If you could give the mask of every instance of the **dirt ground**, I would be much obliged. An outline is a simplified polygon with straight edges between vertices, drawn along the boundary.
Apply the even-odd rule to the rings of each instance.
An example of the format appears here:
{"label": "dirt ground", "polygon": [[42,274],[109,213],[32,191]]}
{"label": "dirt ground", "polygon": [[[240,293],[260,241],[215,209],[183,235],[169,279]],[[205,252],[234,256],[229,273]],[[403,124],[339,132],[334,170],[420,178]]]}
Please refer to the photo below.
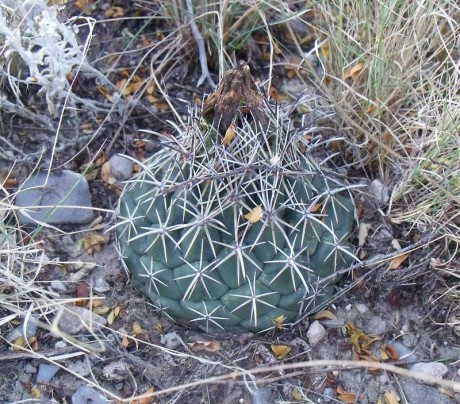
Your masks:
{"label": "dirt ground", "polygon": [[[47,361],[29,354],[12,351],[5,341],[0,341],[0,402],[72,402],[72,395],[83,385],[99,386],[123,399],[154,389],[159,391],[215,376],[228,374],[238,369],[255,369],[265,365],[290,364],[322,359],[357,359],[357,353],[369,357],[397,341],[398,358],[387,358],[386,363],[405,364],[440,361],[449,369],[444,379],[459,381],[460,341],[452,329],[443,324],[448,316],[448,306],[433,300],[439,280],[430,266],[438,251],[414,251],[408,261],[395,270],[389,269],[388,262],[381,264],[378,259],[393,253],[392,240],[400,240],[403,249],[417,244],[424,234],[391,225],[377,211],[382,207],[365,192],[358,192],[356,198],[362,221],[372,229],[361,252],[363,260],[374,263],[345,275],[338,287],[339,295],[319,320],[325,331],[319,342],[313,344],[307,333],[315,319],[304,319],[293,327],[261,334],[226,332],[205,333],[189,324],[175,322],[158,312],[142,294],[132,286],[118,256],[114,231],[107,230],[115,223],[112,212],[98,212],[102,229],[96,232],[106,238],[102,251],[89,254],[78,246],[86,227],[64,226],[67,236],[48,229],[38,233],[49,258],[80,264],[50,265],[37,278],[41,282],[61,281],[66,287],[59,291],[60,297],[81,297],[86,285],[100,285],[93,292],[110,310],[102,316],[114,315],[110,324],[93,329],[105,347],[105,351],[70,357],[60,362],[63,368],[48,382],[39,384],[36,379],[38,368]],[[449,403],[460,402],[459,394],[385,371],[372,369],[345,370],[337,365],[326,370],[300,367],[293,370],[279,370],[250,377],[217,381],[162,394],[154,402],[174,403],[222,403],[339,402],[375,403],[390,391],[403,402],[415,403],[420,394],[430,402]],[[174,120],[172,113],[160,104],[143,99],[126,114],[113,113],[90,143],[103,118],[90,116],[83,109],[77,113],[69,112],[64,119],[54,164],[78,172],[84,171],[85,164],[105,154],[99,165],[113,154],[120,153],[136,158],[148,157],[157,150],[156,138],[138,130],[171,131],[168,120]],[[22,180],[37,164],[48,167],[55,132],[11,116],[9,141],[24,155],[16,155],[22,164],[15,168],[14,176]],[[208,86],[194,87],[201,72],[196,60],[188,59],[184,64],[174,63],[163,78],[170,98],[182,115],[187,114],[187,102],[196,102],[212,89]],[[113,34],[122,30],[137,32],[140,22],[126,19],[117,25],[97,25],[89,56],[90,61],[123,50],[129,41]],[[88,180],[94,207],[114,211],[121,191],[98,176]],[[78,352],[77,348],[40,327],[37,333],[39,352],[45,357]],[[142,53],[122,57],[110,75],[114,83],[122,79],[125,71],[140,63]],[[103,101],[105,96],[87,78],[76,82],[74,91],[83,97]],[[350,335],[350,328],[367,336],[379,336],[366,353],[358,353]],[[253,59],[250,64],[255,75],[264,80],[263,61]],[[98,3],[90,17],[103,19],[105,4]],[[82,342],[94,342],[94,334],[88,331],[77,335]],[[353,181],[365,184],[368,191],[371,181],[354,173]],[[109,75],[107,60],[95,63],[95,67]],[[272,346],[288,347],[290,351],[284,359]],[[287,82],[281,72],[275,85],[282,91]],[[13,324],[3,324],[0,328],[2,336],[11,331]],[[130,2],[117,2],[133,14],[139,10],[130,7]],[[65,11],[67,17],[82,11],[69,6]],[[352,237],[357,245],[360,231],[357,227]],[[104,402],[94,394],[91,402]],[[45,150],[40,158],[37,153],[43,146]],[[125,333],[137,339],[126,339]]]}

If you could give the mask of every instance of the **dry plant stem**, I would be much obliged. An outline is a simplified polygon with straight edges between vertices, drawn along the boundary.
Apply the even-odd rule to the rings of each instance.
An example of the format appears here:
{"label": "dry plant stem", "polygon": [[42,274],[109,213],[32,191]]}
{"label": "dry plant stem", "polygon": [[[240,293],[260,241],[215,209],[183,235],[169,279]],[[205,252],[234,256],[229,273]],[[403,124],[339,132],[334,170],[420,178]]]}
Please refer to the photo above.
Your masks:
{"label": "dry plant stem", "polygon": [[[37,358],[37,353],[32,351],[24,351],[22,352],[4,352],[0,353],[0,362],[7,361],[21,360],[30,358],[33,359]],[[68,347],[39,352],[39,354],[47,358],[67,354],[72,354],[81,351],[79,347],[73,346]]]}
{"label": "dry plant stem", "polygon": [[212,79],[209,72],[208,68],[207,63],[206,53],[204,40],[196,24],[195,19],[192,2],[192,0],[186,0],[187,9],[189,16],[191,29],[198,46],[200,64],[202,73],[197,83],[197,87],[199,87],[206,81],[215,89],[216,85]]}
{"label": "dry plant stem", "polygon": [[[352,370],[360,368],[365,369],[375,369],[382,370],[419,380],[423,382],[435,384],[441,387],[448,388],[460,392],[460,383],[442,379],[440,380],[430,375],[412,371],[389,364],[376,362],[371,362],[344,360],[314,360],[295,363],[272,366],[261,367],[242,372],[233,372],[227,375],[217,376],[173,387],[149,394],[145,394],[127,399],[122,402],[129,402],[136,399],[138,400],[149,397],[154,397],[185,389],[207,384],[219,383],[222,381],[233,381],[237,378],[247,376],[248,374],[253,375],[277,372],[281,370],[289,370],[293,369],[331,366],[338,367],[342,370]],[[323,371],[329,371],[329,368]]]}

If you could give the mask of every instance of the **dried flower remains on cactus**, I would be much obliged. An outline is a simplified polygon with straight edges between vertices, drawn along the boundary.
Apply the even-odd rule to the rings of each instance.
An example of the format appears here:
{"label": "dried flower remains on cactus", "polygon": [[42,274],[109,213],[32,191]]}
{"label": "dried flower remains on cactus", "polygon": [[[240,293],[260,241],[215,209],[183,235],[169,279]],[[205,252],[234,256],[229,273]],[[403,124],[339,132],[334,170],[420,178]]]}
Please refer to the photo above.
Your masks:
{"label": "dried flower remains on cactus", "polygon": [[262,108],[264,99],[257,87],[254,77],[251,75],[249,65],[243,61],[237,67],[226,72],[214,93],[211,94],[204,103],[203,114],[203,118],[212,120],[214,126],[218,127],[221,120],[225,130],[229,127],[233,120],[237,111],[245,115],[251,114],[256,119],[260,122],[265,122],[266,118]]}
{"label": "dried flower remains on cactus", "polygon": [[[216,93],[210,96],[204,107],[204,113],[213,110],[228,126],[238,118],[238,124],[232,127],[236,134],[226,145],[215,135],[217,127],[209,126],[204,129],[199,123],[199,111],[191,111],[190,119],[175,126],[177,132],[169,145],[153,156],[144,164],[142,172],[126,187],[120,200],[117,231],[120,254],[134,282],[150,299],[154,305],[172,318],[185,320],[206,330],[232,328],[260,331],[282,327],[304,314],[316,311],[329,301],[340,278],[337,274],[353,262],[354,256],[348,238],[354,223],[354,206],[348,188],[310,156],[315,145],[304,132],[291,130],[292,124],[279,108],[264,114],[265,125],[261,125],[257,115],[265,112],[264,105],[246,66],[242,65],[226,74]],[[241,74],[250,85],[234,93],[233,79]],[[244,102],[246,110],[239,110]]]}

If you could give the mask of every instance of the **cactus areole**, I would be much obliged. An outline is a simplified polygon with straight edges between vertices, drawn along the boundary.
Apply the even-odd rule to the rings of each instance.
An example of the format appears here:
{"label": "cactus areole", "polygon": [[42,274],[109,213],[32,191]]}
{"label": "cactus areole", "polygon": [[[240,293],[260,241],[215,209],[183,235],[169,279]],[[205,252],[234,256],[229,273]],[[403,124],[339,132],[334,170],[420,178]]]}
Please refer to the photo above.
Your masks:
{"label": "cactus areole", "polygon": [[302,314],[313,312],[330,300],[339,277],[334,274],[350,265],[354,259],[348,238],[354,222],[354,205],[347,188],[311,157],[312,139],[303,131],[292,131],[288,118],[279,111],[267,112],[265,123],[236,109],[234,120],[223,137],[214,126],[204,125],[193,111],[188,122],[176,127],[176,135],[164,142],[164,147],[142,166],[142,172],[128,184],[120,199],[117,228],[118,246],[127,270],[131,273],[133,281],[150,299],[154,305],[172,318],[184,319],[206,330],[234,328],[261,331],[291,323]]}

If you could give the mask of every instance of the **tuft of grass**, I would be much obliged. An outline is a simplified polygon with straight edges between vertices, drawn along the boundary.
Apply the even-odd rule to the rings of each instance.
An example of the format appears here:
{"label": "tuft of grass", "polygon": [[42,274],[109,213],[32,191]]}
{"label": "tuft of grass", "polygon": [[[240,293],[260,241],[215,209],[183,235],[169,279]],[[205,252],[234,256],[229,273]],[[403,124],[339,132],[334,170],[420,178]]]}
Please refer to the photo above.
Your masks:
{"label": "tuft of grass", "polygon": [[[296,19],[306,11],[303,7],[299,9],[300,1],[283,1],[279,0],[259,1],[244,0],[232,1],[227,0],[215,1],[193,0],[192,4],[194,17],[206,44],[206,55],[209,67],[222,72],[234,66],[237,58],[249,60],[253,57],[261,58],[268,63],[273,62],[274,54],[280,54],[287,51],[290,41],[289,37],[282,35],[276,35],[276,33],[287,32],[287,26],[291,20]],[[164,19],[171,29],[178,30],[184,43],[194,46],[195,42],[190,26],[190,14],[187,8],[187,0],[157,0],[140,2],[146,7],[150,7],[156,10],[156,17]],[[188,52],[189,57],[195,56],[199,53],[195,49],[191,52],[189,47]]]}
{"label": "tuft of grass", "polygon": [[[337,128],[348,139],[343,155],[350,167],[372,178],[378,178],[392,189],[389,205],[385,213],[392,223],[408,230],[414,229],[444,241],[442,260],[449,262],[460,246],[460,157],[459,153],[460,115],[460,67],[459,63],[460,7],[456,1],[450,0],[441,1],[425,0],[415,2],[395,0],[382,2],[332,0],[307,2],[314,10],[314,18],[306,23],[315,32],[318,39],[310,54],[316,54],[319,65],[314,65],[309,57],[304,57],[299,68],[311,78],[335,107]],[[450,282],[458,282],[458,268],[454,274],[450,273]],[[446,294],[455,297],[452,287],[447,286]]]}

